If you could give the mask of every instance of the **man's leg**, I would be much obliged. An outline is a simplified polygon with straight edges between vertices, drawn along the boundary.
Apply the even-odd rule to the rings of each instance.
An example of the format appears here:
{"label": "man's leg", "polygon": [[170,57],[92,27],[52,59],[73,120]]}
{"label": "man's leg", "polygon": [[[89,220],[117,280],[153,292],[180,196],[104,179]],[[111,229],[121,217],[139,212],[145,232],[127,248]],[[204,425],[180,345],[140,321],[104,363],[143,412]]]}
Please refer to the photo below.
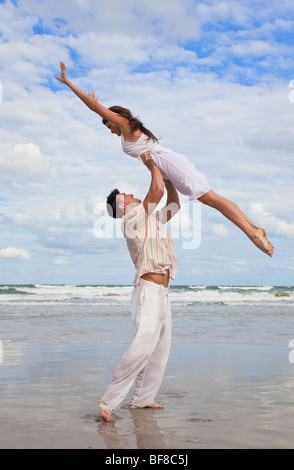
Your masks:
{"label": "man's leg", "polygon": [[143,370],[138,374],[135,385],[133,396],[131,400],[131,406],[142,407],[162,408],[163,406],[157,404],[154,401],[162,382],[169,354],[171,341],[171,311],[167,291],[159,292],[159,307],[165,314],[164,322],[163,322],[156,346],[147,363]]}
{"label": "man's leg", "polygon": [[136,325],[136,335],[132,343],[124,354],[116,370],[115,374],[111,383],[106,390],[100,401],[100,408],[102,416],[107,420],[115,408],[122,402],[129,390],[135,378],[138,374],[146,365],[157,343],[164,317],[164,312],[159,311],[157,297],[143,284],[134,288],[132,300],[132,317],[136,316],[134,322]]}

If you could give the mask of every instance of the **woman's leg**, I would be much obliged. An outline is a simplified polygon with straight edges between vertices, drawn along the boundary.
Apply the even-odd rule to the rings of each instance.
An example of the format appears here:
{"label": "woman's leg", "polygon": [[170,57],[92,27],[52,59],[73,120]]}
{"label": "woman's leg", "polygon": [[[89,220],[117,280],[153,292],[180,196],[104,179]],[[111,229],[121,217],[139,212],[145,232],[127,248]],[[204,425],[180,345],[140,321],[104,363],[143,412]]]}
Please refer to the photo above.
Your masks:
{"label": "woman's leg", "polygon": [[211,190],[209,192],[197,199],[201,202],[220,211],[224,216],[241,229],[258,248],[271,257],[274,252],[274,248],[266,236],[265,230],[256,226],[252,222],[235,203],[223,197]]}

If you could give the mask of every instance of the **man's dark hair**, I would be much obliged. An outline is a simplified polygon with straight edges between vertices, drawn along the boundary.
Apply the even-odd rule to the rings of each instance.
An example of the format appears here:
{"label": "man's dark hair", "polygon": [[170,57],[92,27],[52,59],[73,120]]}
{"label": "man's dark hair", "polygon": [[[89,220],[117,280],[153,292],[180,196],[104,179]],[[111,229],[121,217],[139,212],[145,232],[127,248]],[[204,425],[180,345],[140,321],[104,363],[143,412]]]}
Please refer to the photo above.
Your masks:
{"label": "man's dark hair", "polygon": [[118,189],[114,189],[109,195],[107,198],[107,208],[108,214],[114,218],[118,218],[122,217],[123,213],[116,205],[116,196],[121,193],[120,192]]}

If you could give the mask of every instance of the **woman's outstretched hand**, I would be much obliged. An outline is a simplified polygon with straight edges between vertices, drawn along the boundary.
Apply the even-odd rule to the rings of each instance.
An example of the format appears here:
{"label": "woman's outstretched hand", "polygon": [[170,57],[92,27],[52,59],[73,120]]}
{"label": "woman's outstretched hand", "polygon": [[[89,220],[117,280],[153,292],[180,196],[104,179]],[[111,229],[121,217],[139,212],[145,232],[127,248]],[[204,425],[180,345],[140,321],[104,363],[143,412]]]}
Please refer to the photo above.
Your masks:
{"label": "woman's outstretched hand", "polygon": [[65,84],[66,84],[70,81],[69,80],[66,73],[66,67],[64,63],[62,62],[60,62],[61,76],[62,77],[59,77],[55,76],[56,79]]}
{"label": "woman's outstretched hand", "polygon": [[98,102],[98,96],[96,96],[94,91],[90,91],[92,92],[88,92],[89,97],[93,99],[94,101]]}

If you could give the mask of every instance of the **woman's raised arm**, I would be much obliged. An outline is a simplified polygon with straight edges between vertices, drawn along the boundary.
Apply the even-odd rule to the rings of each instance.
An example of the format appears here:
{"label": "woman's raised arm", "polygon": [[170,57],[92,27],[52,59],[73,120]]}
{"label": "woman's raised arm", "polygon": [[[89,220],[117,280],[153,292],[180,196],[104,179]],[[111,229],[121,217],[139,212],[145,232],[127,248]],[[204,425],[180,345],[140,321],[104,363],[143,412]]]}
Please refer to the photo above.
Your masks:
{"label": "woman's raised arm", "polygon": [[81,99],[88,108],[95,112],[100,116],[108,121],[115,123],[122,127],[127,125],[127,120],[123,117],[105,107],[98,102],[98,98],[93,91],[87,93],[80,89],[70,81],[67,75],[66,71],[66,67],[64,63],[60,61],[61,77],[56,76],[54,77],[62,83],[66,85],[75,93],[77,97]]}

